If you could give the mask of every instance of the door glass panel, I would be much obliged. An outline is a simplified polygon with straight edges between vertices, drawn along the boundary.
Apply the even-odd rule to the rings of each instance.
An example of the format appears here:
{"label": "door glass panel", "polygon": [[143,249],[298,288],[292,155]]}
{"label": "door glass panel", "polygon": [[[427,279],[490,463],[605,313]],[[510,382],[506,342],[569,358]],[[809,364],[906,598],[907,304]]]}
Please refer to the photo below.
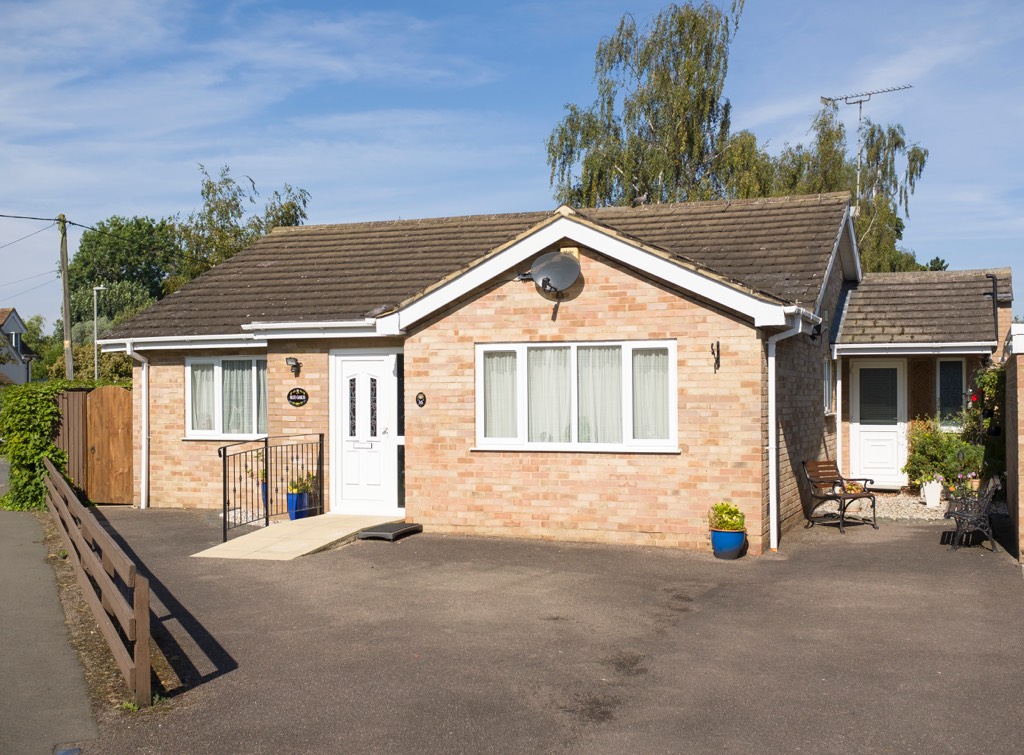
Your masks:
{"label": "door glass panel", "polygon": [[370,405],[369,409],[370,417],[370,437],[377,437],[377,379],[370,377]]}
{"label": "door glass panel", "polygon": [[898,421],[897,390],[897,368],[861,368],[859,372],[860,425],[896,425]]}
{"label": "door glass panel", "polygon": [[348,437],[356,437],[357,402],[356,379],[355,377],[349,379],[349,410],[348,433]]}

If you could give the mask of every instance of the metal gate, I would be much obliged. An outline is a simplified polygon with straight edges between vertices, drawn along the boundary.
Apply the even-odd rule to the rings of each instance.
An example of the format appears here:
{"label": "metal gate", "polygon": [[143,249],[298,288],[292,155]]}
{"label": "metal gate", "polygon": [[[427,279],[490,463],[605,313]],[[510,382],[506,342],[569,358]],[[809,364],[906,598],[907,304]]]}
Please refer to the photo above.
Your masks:
{"label": "metal gate", "polygon": [[324,513],[323,433],[316,435],[280,436],[231,444],[218,448],[218,455],[222,460],[223,500],[223,540],[227,542],[229,530],[246,525],[268,526],[272,517],[302,518]]}

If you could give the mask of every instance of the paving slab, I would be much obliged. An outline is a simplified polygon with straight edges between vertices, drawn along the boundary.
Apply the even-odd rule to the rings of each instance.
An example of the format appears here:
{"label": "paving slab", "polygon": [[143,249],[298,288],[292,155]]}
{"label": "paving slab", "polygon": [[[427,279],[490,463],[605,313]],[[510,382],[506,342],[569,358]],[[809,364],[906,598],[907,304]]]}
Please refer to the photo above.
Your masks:
{"label": "paving slab", "polygon": [[253,532],[234,537],[225,542],[192,555],[201,558],[217,558],[285,561],[340,545],[355,538],[359,531],[365,528],[402,520],[375,516],[364,516],[326,514],[318,516],[272,523]]}

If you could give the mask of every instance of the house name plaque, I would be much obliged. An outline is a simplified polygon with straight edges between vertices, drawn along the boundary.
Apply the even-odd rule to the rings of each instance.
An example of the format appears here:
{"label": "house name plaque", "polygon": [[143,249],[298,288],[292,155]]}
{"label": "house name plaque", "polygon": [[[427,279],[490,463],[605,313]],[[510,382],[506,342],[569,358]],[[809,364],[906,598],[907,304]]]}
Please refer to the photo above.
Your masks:
{"label": "house name plaque", "polygon": [[287,398],[290,405],[298,407],[303,406],[307,403],[309,398],[308,393],[304,388],[294,388],[289,391]]}

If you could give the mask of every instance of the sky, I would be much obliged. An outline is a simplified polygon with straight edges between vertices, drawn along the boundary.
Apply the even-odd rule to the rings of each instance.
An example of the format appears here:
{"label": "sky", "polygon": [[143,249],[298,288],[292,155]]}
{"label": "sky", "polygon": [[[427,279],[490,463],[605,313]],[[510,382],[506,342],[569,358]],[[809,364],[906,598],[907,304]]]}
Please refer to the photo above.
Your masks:
{"label": "sky", "polygon": [[[667,4],[634,0],[592,0],[507,3],[392,1],[369,3],[254,0],[221,3],[153,0],[0,0],[0,214],[52,218],[61,212],[72,222],[91,226],[113,215],[163,217],[187,214],[201,205],[199,164],[253,178],[264,198],[287,183],[310,191],[309,224],[555,209],[544,143],[569,103],[591,104],[595,47],[629,12],[642,24]],[[954,269],[1012,266],[1019,291],[1013,312],[1024,313],[1024,201],[1024,5],[1015,0],[825,3],[819,0],[748,0],[731,51],[725,95],[731,101],[733,130],[750,129],[770,152],[806,140],[819,99],[910,84],[912,89],[871,97],[863,113],[877,123],[901,122],[909,139],[930,150],[911,208],[903,243],[922,261],[941,256]],[[52,223],[0,218],[0,306],[14,306],[23,317],[42,314],[50,328],[60,316],[59,235]],[[856,149],[857,107],[841,105],[852,153]],[[69,251],[74,255],[82,228],[70,228]]]}

